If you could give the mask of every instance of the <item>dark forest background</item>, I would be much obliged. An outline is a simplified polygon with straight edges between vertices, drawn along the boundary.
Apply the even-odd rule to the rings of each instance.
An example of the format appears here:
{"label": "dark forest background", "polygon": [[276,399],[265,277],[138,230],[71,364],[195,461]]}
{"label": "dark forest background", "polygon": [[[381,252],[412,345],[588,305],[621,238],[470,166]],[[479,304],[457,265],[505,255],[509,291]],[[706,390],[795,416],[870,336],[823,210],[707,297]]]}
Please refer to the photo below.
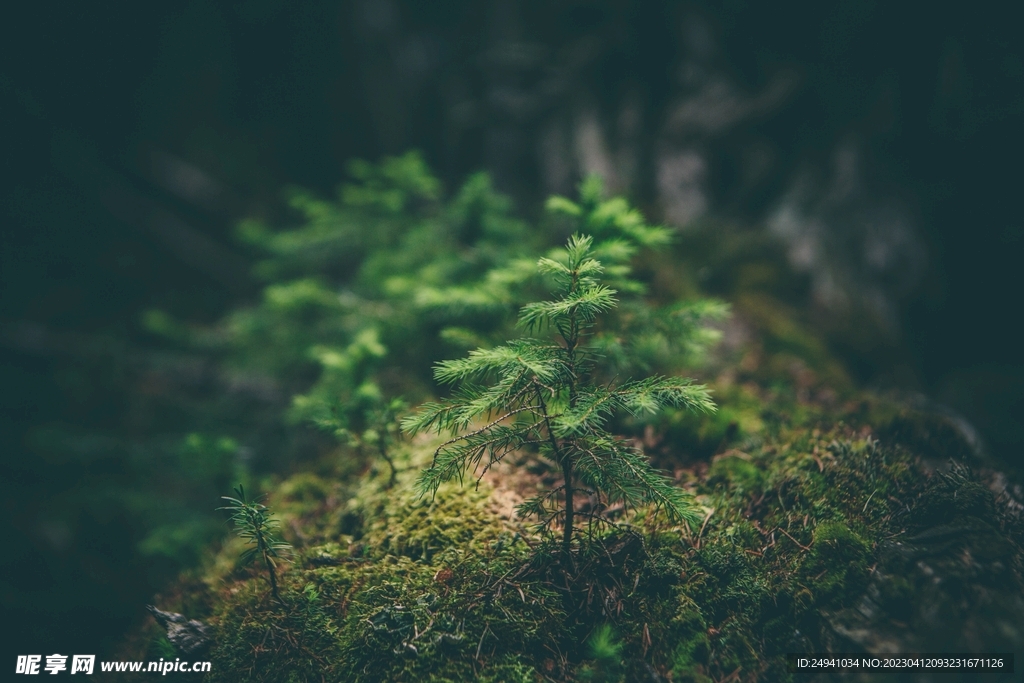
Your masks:
{"label": "dark forest background", "polygon": [[285,188],[298,185],[327,196],[345,177],[346,162],[418,149],[451,189],[472,171],[485,169],[528,217],[550,192],[568,192],[587,173],[598,172],[652,216],[690,230],[733,229],[772,236],[804,287],[803,305],[859,382],[916,396],[958,416],[1010,470],[1021,467],[1023,370],[1020,354],[1020,265],[1024,241],[1019,195],[1024,111],[1024,53],[1011,2],[929,6],[908,2],[662,2],[482,0],[304,2],[252,0],[240,2],[98,3],[38,2],[7,10],[0,28],[0,188],[0,489],[7,530],[0,560],[0,605],[18,635],[4,645],[18,652],[106,652],[163,582],[196,557],[146,554],[139,546],[164,511],[124,504],[126,491],[155,476],[139,443],[172,428],[177,414],[149,400],[167,377],[219,391],[200,363],[172,365],[139,320],[145,310],[162,309],[184,320],[210,322],[256,293],[246,252],[233,240],[234,226],[245,215],[287,224]]}

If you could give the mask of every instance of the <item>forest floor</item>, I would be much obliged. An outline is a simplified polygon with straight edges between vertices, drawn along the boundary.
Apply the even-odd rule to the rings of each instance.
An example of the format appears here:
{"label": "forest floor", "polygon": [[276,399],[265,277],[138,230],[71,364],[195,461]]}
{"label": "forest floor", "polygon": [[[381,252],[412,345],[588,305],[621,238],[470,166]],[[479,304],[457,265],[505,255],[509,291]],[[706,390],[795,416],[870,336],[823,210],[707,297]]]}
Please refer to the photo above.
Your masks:
{"label": "forest floor", "polygon": [[[514,515],[514,507],[533,489],[557,484],[556,468],[527,452],[473,481],[442,487],[434,498],[417,496],[415,480],[437,444],[419,437],[395,455],[400,470],[393,486],[386,465],[369,461],[359,477],[341,477],[330,461],[272,483],[267,501],[296,552],[279,566],[282,601],[273,600],[263,567],[238,565],[242,542],[231,539],[157,598],[157,607],[208,623],[211,635],[205,650],[191,655],[213,661],[207,681],[688,681],[708,683],[839,679],[790,673],[785,655],[792,652],[1014,652],[1024,644],[1024,562],[1021,493],[980,454],[957,419],[901,400],[855,391],[805,343],[780,344],[791,333],[739,307],[734,330],[726,330],[725,358],[708,379],[721,409],[709,419],[674,414],[644,430],[632,430],[652,460],[695,496],[705,515],[699,528],[679,526],[648,510],[612,511],[616,525],[580,529],[578,550],[567,566],[551,539]],[[124,646],[125,657],[153,660],[181,656],[155,621],[148,621]],[[900,676],[862,675],[858,680],[919,680]],[[928,680],[974,680],[974,674],[950,674]],[[584,511],[594,502],[581,495],[576,504]]]}

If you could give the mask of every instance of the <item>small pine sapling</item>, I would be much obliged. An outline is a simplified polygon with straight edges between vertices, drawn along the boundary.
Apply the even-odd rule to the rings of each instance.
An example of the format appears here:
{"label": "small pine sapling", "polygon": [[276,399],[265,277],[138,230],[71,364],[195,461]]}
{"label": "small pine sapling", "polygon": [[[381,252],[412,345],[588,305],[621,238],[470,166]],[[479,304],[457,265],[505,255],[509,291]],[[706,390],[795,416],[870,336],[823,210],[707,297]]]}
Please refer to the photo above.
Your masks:
{"label": "small pine sapling", "polygon": [[291,545],[279,539],[276,534],[279,524],[277,520],[272,518],[268,507],[257,501],[246,501],[244,487],[240,486],[234,490],[238,497],[221,496],[229,504],[217,509],[229,511],[237,534],[252,546],[244,551],[240,559],[243,564],[249,564],[258,557],[262,558],[268,573],[273,597],[279,602],[283,602],[278,591],[275,560],[280,559],[282,554],[290,550]]}
{"label": "small pine sapling", "polygon": [[375,448],[382,459],[388,464],[390,472],[388,487],[394,486],[397,478],[397,470],[394,460],[393,447],[401,440],[402,434],[400,424],[400,417],[406,410],[408,406],[402,398],[395,398],[387,400],[382,399],[366,409],[364,416],[365,429],[358,435],[358,441],[368,447]]}
{"label": "small pine sapling", "polygon": [[[522,516],[537,516],[542,530],[561,520],[563,558],[570,559],[577,515],[608,523],[600,511],[617,502],[628,508],[651,504],[665,511],[672,520],[692,524],[700,520],[699,510],[687,494],[654,469],[635,446],[607,430],[607,421],[620,410],[636,416],[650,415],[669,405],[708,413],[716,408],[706,388],[681,378],[653,377],[619,384],[598,382],[595,373],[600,359],[586,343],[600,316],[617,305],[616,291],[598,281],[604,268],[592,254],[592,237],[576,235],[571,238],[561,260],[541,258],[537,268],[555,277],[558,299],[527,304],[520,311],[520,324],[529,331],[554,330],[554,340],[520,339],[499,347],[472,351],[467,358],[444,361],[434,371],[438,382],[459,385],[451,400],[425,404],[418,413],[403,421],[407,432],[430,430],[452,436],[436,450],[432,464],[420,474],[420,493],[435,495],[441,484],[474,471],[479,478],[510,453],[534,447],[560,467],[562,483],[522,503],[516,511]],[[574,496],[578,493],[596,497],[598,505],[587,512],[576,510]],[[485,424],[471,429],[480,420]]]}
{"label": "small pine sapling", "polygon": [[396,483],[398,470],[394,460],[394,448],[402,439],[401,418],[409,406],[402,397],[386,398],[374,382],[365,382],[348,401],[336,400],[331,404],[320,398],[311,421],[322,429],[329,431],[342,442],[353,448],[362,456],[371,457],[375,454],[387,463],[389,470],[388,489]]}
{"label": "small pine sapling", "polygon": [[588,640],[588,647],[590,658],[594,661],[581,667],[577,677],[581,682],[592,683],[603,683],[607,681],[622,681],[622,652],[625,644],[616,639],[613,628],[608,624],[602,624],[594,630]]}

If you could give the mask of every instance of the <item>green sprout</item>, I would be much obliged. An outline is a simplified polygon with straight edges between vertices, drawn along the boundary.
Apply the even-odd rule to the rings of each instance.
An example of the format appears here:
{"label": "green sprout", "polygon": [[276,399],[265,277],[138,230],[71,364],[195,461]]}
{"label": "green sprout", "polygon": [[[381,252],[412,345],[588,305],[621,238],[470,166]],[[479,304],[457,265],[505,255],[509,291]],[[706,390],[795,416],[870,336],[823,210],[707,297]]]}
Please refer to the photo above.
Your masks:
{"label": "green sprout", "polygon": [[381,457],[389,466],[390,474],[387,486],[391,488],[396,482],[397,470],[393,457],[393,447],[401,441],[400,415],[407,409],[407,405],[403,399],[395,398],[388,401],[380,400],[365,411],[365,419],[366,427],[360,436],[359,441],[369,446],[375,447]]}
{"label": "green sprout", "polygon": [[237,497],[221,496],[230,504],[217,509],[229,511],[237,534],[252,546],[242,553],[240,560],[243,564],[249,564],[258,557],[262,558],[268,573],[273,597],[279,602],[283,602],[278,591],[275,560],[281,559],[281,555],[291,549],[291,545],[278,538],[275,531],[279,528],[279,522],[272,518],[268,507],[257,501],[246,501],[244,489],[241,485],[235,489]]}
{"label": "green sprout", "polygon": [[622,653],[625,645],[618,640],[612,627],[608,624],[602,624],[592,632],[587,642],[590,657],[593,661],[582,666],[578,675],[578,680],[590,683],[602,683],[622,680]]}

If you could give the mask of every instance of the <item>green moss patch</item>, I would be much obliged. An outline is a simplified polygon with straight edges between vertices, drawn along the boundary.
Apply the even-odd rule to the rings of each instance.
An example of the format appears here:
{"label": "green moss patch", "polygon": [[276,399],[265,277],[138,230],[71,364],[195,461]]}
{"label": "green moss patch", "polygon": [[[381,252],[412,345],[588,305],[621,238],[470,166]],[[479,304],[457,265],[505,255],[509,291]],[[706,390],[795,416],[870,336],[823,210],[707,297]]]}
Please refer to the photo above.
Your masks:
{"label": "green moss patch", "polygon": [[[977,628],[1009,646],[1022,625],[1011,609],[1022,585],[1019,527],[978,475],[962,467],[936,472],[921,464],[933,454],[877,440],[865,428],[824,420],[812,405],[806,422],[767,416],[761,429],[709,461],[681,473],[708,514],[699,528],[677,527],[644,510],[624,514],[620,529],[596,530],[568,576],[543,539],[501,513],[492,501],[523,484],[501,474],[474,485],[444,485],[434,498],[418,498],[412,485],[417,466],[432,450],[420,444],[399,455],[401,474],[395,487],[386,486],[386,473],[368,474],[350,486],[305,472],[279,483],[268,501],[297,551],[280,575],[283,605],[271,600],[265,577],[233,563],[239,549],[234,541],[212,558],[205,575],[183,580],[162,604],[208,621],[215,629],[210,680],[299,681],[633,681],[795,680],[785,669],[784,653],[915,644],[912,633],[925,633],[951,646],[972,647],[960,629]],[[134,645],[158,657],[169,646],[157,629]],[[929,608],[953,626],[940,633],[927,619]]]}

